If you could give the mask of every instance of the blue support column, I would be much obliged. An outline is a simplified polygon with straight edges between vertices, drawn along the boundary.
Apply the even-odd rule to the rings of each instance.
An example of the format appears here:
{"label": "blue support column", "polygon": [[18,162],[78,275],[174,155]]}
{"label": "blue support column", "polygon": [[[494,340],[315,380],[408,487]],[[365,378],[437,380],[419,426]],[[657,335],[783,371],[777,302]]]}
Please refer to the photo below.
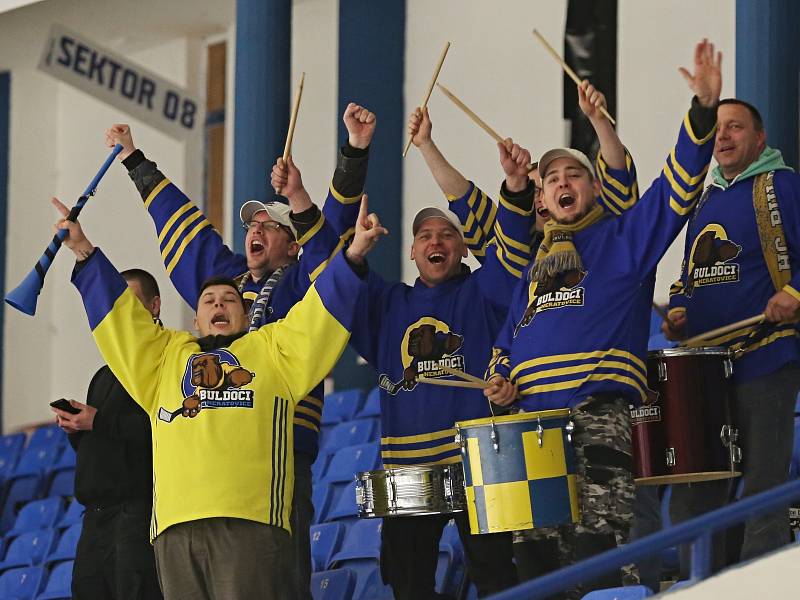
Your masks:
{"label": "blue support column", "polygon": [[[405,2],[376,2],[372,0],[340,0],[339,5],[339,80],[337,121],[339,125],[339,139],[345,139],[346,131],[341,121],[341,115],[348,102],[353,101],[363,105],[376,113],[378,124],[370,149],[369,170],[366,187],[370,200],[370,209],[378,214],[391,235],[383,239],[369,257],[370,267],[389,280],[398,280],[401,275],[401,260],[409,250],[401,248],[402,234],[402,152],[406,119],[403,93],[405,46]],[[334,372],[337,389],[356,387],[371,388],[377,384],[375,373],[370,367],[356,364],[355,353],[348,347]]]}
{"label": "blue support column", "polygon": [[[291,0],[236,0],[235,107],[233,173],[234,223],[238,225],[240,206],[250,198],[265,201],[274,195],[267,178],[275,157],[282,153],[290,114],[291,6]],[[244,232],[240,227],[234,226],[233,247],[237,252],[243,250]]]}
{"label": "blue support column", "polygon": [[[2,243],[0,247],[0,297],[5,297],[5,277],[7,253],[6,248],[6,229],[8,209],[8,178],[10,149],[9,145],[10,117],[10,96],[11,76],[9,72],[1,72],[0,77],[0,239]],[[4,331],[4,311],[0,309],[0,332]],[[2,396],[0,396],[0,431],[2,431]],[[5,346],[4,342],[0,347],[0,366],[4,362],[2,353]],[[2,382],[3,374],[0,367],[0,389],[2,389]]]}
{"label": "blue support column", "polygon": [[800,38],[797,34],[797,29],[800,24],[800,5],[794,0],[736,0],[736,97],[754,104],[759,110],[764,120],[769,145],[781,151],[787,164],[797,169],[800,150],[798,146],[798,111],[800,107],[798,95],[798,78],[800,74]]}

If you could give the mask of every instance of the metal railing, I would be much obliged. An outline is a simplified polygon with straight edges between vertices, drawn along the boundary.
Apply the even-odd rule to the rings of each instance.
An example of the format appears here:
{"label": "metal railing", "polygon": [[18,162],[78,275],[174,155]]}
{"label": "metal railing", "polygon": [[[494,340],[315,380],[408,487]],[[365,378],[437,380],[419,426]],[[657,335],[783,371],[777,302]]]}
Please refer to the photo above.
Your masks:
{"label": "metal railing", "polygon": [[794,500],[800,498],[800,478],[772,489],[735,502],[719,509],[614,549],[491,596],[491,600],[537,600],[572,588],[583,582],[588,582],[608,572],[676,545],[691,542],[691,580],[699,580],[708,577],[711,571],[711,535],[715,532],[767,511],[788,505]]}

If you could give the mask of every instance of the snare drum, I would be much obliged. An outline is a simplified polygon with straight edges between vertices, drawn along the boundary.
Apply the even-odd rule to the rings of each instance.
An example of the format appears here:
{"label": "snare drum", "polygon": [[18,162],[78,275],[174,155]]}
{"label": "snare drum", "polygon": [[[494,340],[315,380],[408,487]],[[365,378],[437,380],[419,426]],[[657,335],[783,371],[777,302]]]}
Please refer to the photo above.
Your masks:
{"label": "snare drum", "polygon": [[562,409],[471,420],[456,423],[457,434],[456,438],[461,447],[464,466],[468,514],[472,534],[501,532],[553,526],[575,522],[579,517],[574,452],[571,445],[571,425],[568,409]]}
{"label": "snare drum", "polygon": [[741,450],[736,444],[738,434],[732,418],[730,378],[733,368],[729,350],[722,347],[677,348],[654,351],[648,354],[648,385],[656,394],[640,407],[631,409],[636,484],[660,484],[685,483],[730,478],[740,475],[735,466],[741,460]]}
{"label": "snare drum", "polygon": [[453,513],[463,511],[465,507],[465,497],[463,471],[460,464],[453,465],[422,465],[361,472],[356,475],[356,502],[358,506],[359,517],[379,517],[412,516]]}

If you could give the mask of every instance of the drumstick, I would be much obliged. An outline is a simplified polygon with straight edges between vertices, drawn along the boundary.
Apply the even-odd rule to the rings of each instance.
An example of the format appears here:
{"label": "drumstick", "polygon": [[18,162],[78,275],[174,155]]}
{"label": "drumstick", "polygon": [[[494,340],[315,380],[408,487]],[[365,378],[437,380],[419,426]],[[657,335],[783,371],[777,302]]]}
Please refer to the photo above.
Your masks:
{"label": "drumstick", "polygon": [[[291,115],[284,149],[282,157],[283,163],[285,164],[291,152],[292,141],[298,115],[300,102],[303,90],[305,73],[302,72],[300,81],[296,93]],[[276,193],[281,194],[281,188],[276,188]]]}
{"label": "drumstick", "polygon": [[[442,66],[450,46],[450,42],[448,40],[443,49],[439,60],[435,69],[426,94],[419,108],[425,108],[428,102]],[[410,134],[401,156],[406,157],[406,156],[411,145],[413,136]]]}
{"label": "drumstick", "polygon": [[436,86],[458,107],[475,123],[491,136],[495,141],[502,144],[504,141],[499,134],[495,131],[475,113],[468,107],[454,94],[441,84],[436,83]]}
{"label": "drumstick", "polygon": [[476,383],[486,384],[487,382],[483,379],[460,370],[445,366],[440,364],[438,367],[442,370],[451,375],[458,377],[462,379]]}
{"label": "drumstick", "polygon": [[659,316],[663,321],[668,321],[668,313],[660,306],[654,302],[652,302],[652,307]]}
{"label": "drumstick", "polygon": [[300,81],[297,89],[293,106],[283,154],[283,161],[286,162],[291,152],[292,141],[297,119],[301,99],[303,90],[305,73],[302,72]]}
{"label": "drumstick", "polygon": [[481,389],[485,389],[489,384],[483,380],[479,383],[470,381],[461,381],[445,379],[438,379],[419,376],[416,379],[417,382],[435,385],[444,386],[464,388]]}
{"label": "drumstick", "polygon": [[[575,72],[571,68],[537,30],[533,29],[533,34],[544,46],[545,48],[560,65],[569,77],[579,86],[583,83],[582,82]],[[603,115],[614,125],[616,125],[616,121],[607,111],[603,106],[599,109]]]}
{"label": "drumstick", "polygon": [[764,321],[766,317],[763,313],[725,326],[714,329],[687,339],[679,343],[679,346],[692,346],[707,339],[717,337],[744,327],[757,325]]}

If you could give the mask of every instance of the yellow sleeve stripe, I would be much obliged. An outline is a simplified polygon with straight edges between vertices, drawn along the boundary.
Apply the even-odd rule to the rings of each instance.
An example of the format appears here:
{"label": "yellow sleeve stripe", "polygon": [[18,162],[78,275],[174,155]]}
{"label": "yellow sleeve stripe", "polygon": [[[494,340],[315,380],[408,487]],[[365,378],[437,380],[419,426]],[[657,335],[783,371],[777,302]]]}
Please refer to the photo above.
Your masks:
{"label": "yellow sleeve stripe", "polygon": [[518,240],[505,234],[499,221],[495,222],[495,231],[497,236],[502,239],[505,245],[518,251],[527,256],[531,255],[531,249],[530,244],[518,241]]}
{"label": "yellow sleeve stripe", "polygon": [[170,218],[166,222],[159,233],[159,240],[158,238],[159,245],[163,244],[166,237],[174,224],[184,215],[188,212],[194,210],[199,214],[199,212],[190,200],[189,201],[176,210]]}
{"label": "yellow sleeve stripe", "polygon": [[521,385],[533,381],[541,380],[546,378],[555,377],[566,375],[576,375],[582,373],[592,372],[599,369],[618,369],[629,372],[639,381],[642,387],[647,387],[647,381],[646,376],[637,369],[629,364],[612,358],[608,358],[596,363],[591,363],[545,370],[540,371],[517,378],[516,382]]}
{"label": "yellow sleeve stripe", "polygon": [[713,138],[716,132],[716,125],[707,136],[701,139],[697,137],[692,128],[688,112],[687,112],[684,119],[683,125],[685,130],[690,138],[694,144],[698,145],[702,145],[709,141],[709,140]]}
{"label": "yellow sleeve stripe", "polygon": [[448,429],[422,434],[408,436],[392,437],[381,437],[381,445],[398,445],[432,441],[455,436],[455,428],[448,428]]}
{"label": "yellow sleeve stripe", "polygon": [[794,337],[798,335],[797,331],[793,328],[791,329],[782,330],[774,333],[760,341],[747,347],[743,353],[746,354],[776,341],[777,340],[787,337]]}
{"label": "yellow sleeve stripe", "polygon": [[789,294],[797,300],[800,301],[800,292],[787,283],[783,288],[783,291],[787,292]]}
{"label": "yellow sleeve stripe", "polygon": [[339,241],[329,257],[314,269],[310,275],[309,278],[311,282],[315,281],[318,276],[320,275],[330,262],[342,249],[345,244],[354,233],[355,229],[350,227],[340,238]]}
{"label": "yellow sleeve stripe", "polygon": [[541,365],[563,362],[568,362],[584,360],[603,359],[608,356],[626,359],[630,362],[639,367],[642,374],[646,374],[646,368],[645,364],[641,359],[629,352],[622,350],[613,348],[606,350],[601,350],[588,352],[564,354],[540,357],[523,362],[517,365],[511,373],[513,379],[520,371]]}
{"label": "yellow sleeve stripe", "polygon": [[[457,464],[462,462],[460,455],[456,455],[435,461],[427,461],[422,464],[429,465],[438,465]],[[383,460],[384,468],[388,469],[406,467],[410,465],[406,464],[396,463],[391,463]]]}
{"label": "yellow sleeve stripe", "polygon": [[303,427],[315,432],[319,434],[319,426],[312,423],[301,417],[295,416],[293,419],[293,425]]}
{"label": "yellow sleeve stripe", "polygon": [[533,207],[529,210],[525,210],[515,205],[502,196],[502,193],[500,196],[500,204],[506,209],[516,214],[523,216],[529,216],[533,214]]}
{"label": "yellow sleeve stripe", "polygon": [[170,180],[165,178],[153,189],[146,199],[144,203],[144,208],[148,209],[150,205],[156,197],[165,187],[171,183]]}
{"label": "yellow sleeve stripe", "polygon": [[383,450],[381,453],[382,457],[389,458],[416,458],[435,455],[450,451],[456,451],[460,448],[453,442],[448,442],[448,443],[436,446],[411,450]]}
{"label": "yellow sleeve stripe", "polygon": [[212,227],[209,221],[204,219],[199,223],[186,235],[181,243],[178,247],[171,261],[167,266],[167,273],[170,275],[178,263],[185,249],[192,240],[196,237],[199,232],[207,227]]}
{"label": "yellow sleeve stripe", "polygon": [[296,241],[301,247],[318,232],[322,226],[325,221],[325,217],[320,210],[318,221],[302,236]]}
{"label": "yellow sleeve stripe", "polygon": [[608,373],[592,373],[584,378],[563,382],[549,384],[535,385],[520,390],[520,395],[528,395],[577,388],[589,381],[613,381],[626,384],[636,389],[643,400],[646,395],[645,389],[635,380],[623,375]]}
{"label": "yellow sleeve stripe", "polygon": [[162,255],[162,260],[166,261],[172,250],[188,229],[199,221],[208,223],[201,212],[196,210],[185,218],[174,230],[168,242],[164,247],[161,253]]}
{"label": "yellow sleeve stripe", "polygon": [[498,244],[495,251],[497,259],[506,270],[511,275],[518,279],[522,277],[522,271],[516,268],[512,265],[506,260],[507,254],[503,251],[501,246]]}
{"label": "yellow sleeve stripe", "polygon": [[685,190],[681,184],[677,182],[670,167],[669,163],[666,163],[663,172],[670,184],[672,189],[672,195],[677,198],[687,202],[691,201],[703,189],[702,182],[704,180],[707,170],[707,166],[703,171],[700,185],[692,186],[689,190]]}
{"label": "yellow sleeve stripe", "polygon": [[669,157],[674,171],[687,186],[693,187],[704,182],[707,170],[707,166],[699,175],[693,177],[681,166],[676,157],[675,148],[674,146]]}
{"label": "yellow sleeve stripe", "polygon": [[330,193],[339,203],[347,205],[356,203],[360,201],[362,193],[352,197],[348,197],[344,196],[337,191],[331,183],[329,189]]}
{"label": "yellow sleeve stripe", "polygon": [[[630,193],[630,186],[625,185],[617,179],[608,174],[607,165],[601,154],[598,154],[596,165],[601,179],[601,183],[606,183],[627,197]],[[632,161],[631,160],[627,150],[625,150],[626,165],[626,169],[630,174]]]}
{"label": "yellow sleeve stripe", "polygon": [[508,246],[508,241],[514,241],[504,236],[503,236],[499,229],[496,229],[496,235],[494,240],[497,244],[503,255],[507,260],[518,265],[522,268],[524,268],[530,263],[530,253],[521,256],[516,252],[510,250]]}
{"label": "yellow sleeve stripe", "polygon": [[314,419],[318,424],[321,418],[321,414],[319,412],[307,407],[306,407],[299,404],[295,406],[295,413],[300,413],[308,416]]}
{"label": "yellow sleeve stripe", "polygon": [[323,401],[312,396],[306,396],[302,401],[302,402],[306,402],[313,405],[318,407],[320,411],[322,411],[324,406]]}

